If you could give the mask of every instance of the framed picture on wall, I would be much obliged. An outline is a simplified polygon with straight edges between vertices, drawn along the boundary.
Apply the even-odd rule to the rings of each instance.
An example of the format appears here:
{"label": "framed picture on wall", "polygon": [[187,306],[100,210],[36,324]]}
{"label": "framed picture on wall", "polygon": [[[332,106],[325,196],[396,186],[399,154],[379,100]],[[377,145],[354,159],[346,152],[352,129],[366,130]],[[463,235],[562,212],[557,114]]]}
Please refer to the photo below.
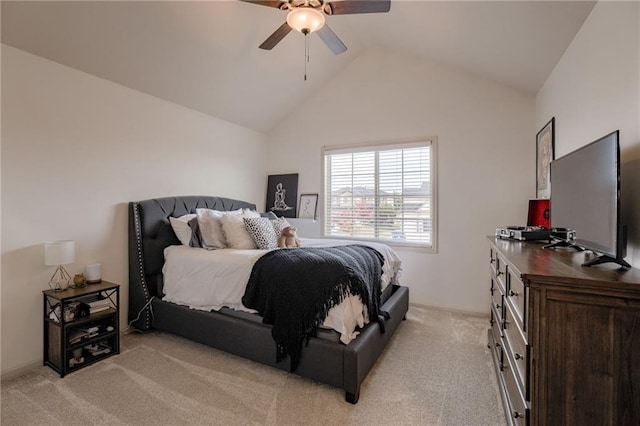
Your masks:
{"label": "framed picture on wall", "polygon": [[555,117],[552,117],[550,121],[537,133],[536,138],[536,198],[550,198],[550,162],[554,160],[555,136]]}
{"label": "framed picture on wall", "polygon": [[312,219],[316,220],[317,207],[318,197],[318,193],[314,194],[301,194],[300,199],[299,209],[298,210],[299,218]]}
{"label": "framed picture on wall", "polygon": [[265,211],[270,211],[280,217],[296,218],[296,209],[298,178],[298,174],[283,174],[279,175],[269,175],[268,178],[266,202],[266,207]]}

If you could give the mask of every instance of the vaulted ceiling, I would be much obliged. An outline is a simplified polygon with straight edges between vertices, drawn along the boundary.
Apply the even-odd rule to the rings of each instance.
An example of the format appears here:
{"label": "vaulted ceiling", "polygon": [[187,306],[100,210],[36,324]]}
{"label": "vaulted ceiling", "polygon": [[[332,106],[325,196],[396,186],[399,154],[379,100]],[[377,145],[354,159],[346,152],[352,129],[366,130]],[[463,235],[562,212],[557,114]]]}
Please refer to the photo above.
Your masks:
{"label": "vaulted ceiling", "polygon": [[594,1],[424,1],[392,0],[390,13],[334,16],[327,17],[327,23],[349,48],[344,54],[333,55],[314,33],[310,37],[310,60],[307,66],[308,80],[304,81],[304,36],[293,31],[270,52],[257,48],[286,18],[286,13],[276,9],[233,0],[221,1],[62,1],[2,1],[2,43],[15,47],[177,104],[262,132],[267,132],[338,74],[346,66],[367,49],[387,49],[401,51],[425,60],[435,61],[534,94],[538,91],[594,6]]}

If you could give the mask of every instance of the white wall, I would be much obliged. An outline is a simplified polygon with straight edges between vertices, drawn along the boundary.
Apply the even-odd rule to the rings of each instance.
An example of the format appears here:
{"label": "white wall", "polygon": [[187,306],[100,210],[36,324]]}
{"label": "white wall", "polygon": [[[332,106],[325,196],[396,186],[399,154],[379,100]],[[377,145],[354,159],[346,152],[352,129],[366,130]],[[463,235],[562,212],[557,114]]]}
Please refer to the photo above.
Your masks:
{"label": "white wall", "polygon": [[42,293],[53,270],[43,264],[42,243],[49,240],[72,239],[76,241],[76,263],[67,268],[71,274],[80,272],[87,263],[102,262],[103,278],[121,284],[121,322],[125,327],[128,297],[127,248],[127,201],[177,195],[218,195],[247,200],[263,206],[266,169],[266,137],[251,130],[169,103],[7,46],[2,46],[2,287],[1,291],[2,343],[2,374],[42,360]]}
{"label": "white wall", "polygon": [[620,129],[620,137],[622,172],[622,220],[628,225],[629,243],[627,260],[634,266],[640,267],[640,171],[640,2],[598,2],[580,30],[536,97],[536,128],[540,128],[554,115],[556,119],[556,158],[572,151],[615,130]]}
{"label": "white wall", "polygon": [[[269,173],[299,172],[299,192],[321,192],[321,146],[394,140],[417,137],[437,136],[438,228],[438,253],[433,255],[417,249],[397,249],[403,260],[404,270],[402,283],[410,287],[410,302],[476,312],[487,312],[489,305],[488,278],[488,246],[484,236],[495,233],[495,226],[525,223],[529,198],[535,195],[535,150],[534,97],[498,84],[425,61],[417,60],[403,54],[384,51],[369,51],[358,58],[325,87],[270,133]],[[324,210],[319,204],[318,213]]]}

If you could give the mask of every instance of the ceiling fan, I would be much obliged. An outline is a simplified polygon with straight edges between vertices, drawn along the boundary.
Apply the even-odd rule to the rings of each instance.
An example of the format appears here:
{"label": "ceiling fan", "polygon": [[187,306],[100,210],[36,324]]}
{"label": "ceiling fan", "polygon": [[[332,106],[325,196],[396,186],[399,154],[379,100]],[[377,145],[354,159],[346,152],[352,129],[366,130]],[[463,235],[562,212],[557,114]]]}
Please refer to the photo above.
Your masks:
{"label": "ceiling fan", "polygon": [[305,35],[315,32],[335,55],[342,53],[348,49],[334,32],[325,24],[325,16],[367,13],[384,13],[390,10],[390,0],[339,0],[333,1],[317,0],[240,0],[246,2],[280,9],[288,12],[286,21],[258,47],[265,50],[270,50],[274,47],[293,29]]}

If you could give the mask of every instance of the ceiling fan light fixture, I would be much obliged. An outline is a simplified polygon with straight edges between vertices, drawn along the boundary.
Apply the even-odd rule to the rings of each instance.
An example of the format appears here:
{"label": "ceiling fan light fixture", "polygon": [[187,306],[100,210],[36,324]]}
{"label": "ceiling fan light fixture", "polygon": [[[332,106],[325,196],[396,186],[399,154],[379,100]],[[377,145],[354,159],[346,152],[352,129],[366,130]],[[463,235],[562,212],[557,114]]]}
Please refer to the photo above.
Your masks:
{"label": "ceiling fan light fixture", "polygon": [[324,26],[325,22],[325,18],[322,12],[310,7],[298,7],[293,9],[288,13],[286,21],[289,26],[299,32],[305,34],[311,33],[318,30]]}

